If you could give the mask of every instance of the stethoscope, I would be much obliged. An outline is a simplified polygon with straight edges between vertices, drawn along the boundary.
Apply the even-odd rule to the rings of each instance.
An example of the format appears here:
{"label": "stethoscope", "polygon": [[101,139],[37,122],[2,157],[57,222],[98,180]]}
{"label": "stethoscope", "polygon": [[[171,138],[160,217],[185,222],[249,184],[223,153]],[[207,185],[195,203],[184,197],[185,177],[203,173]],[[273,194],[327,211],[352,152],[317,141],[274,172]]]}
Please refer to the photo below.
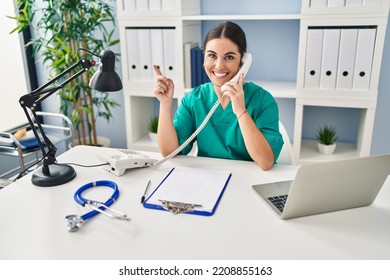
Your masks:
{"label": "stethoscope", "polygon": [[[77,190],[74,195],[74,198],[77,203],[84,207],[87,206],[93,210],[81,216],[77,215],[69,215],[64,218],[68,223],[68,231],[73,232],[77,231],[83,223],[100,213],[104,214],[110,218],[125,221],[130,221],[131,219],[125,214],[118,211],[114,210],[109,207],[118,199],[119,195],[119,190],[117,185],[115,182],[106,180],[101,180],[99,181],[91,182],[84,185]],[[82,194],[85,190],[96,187],[100,187],[100,186],[112,188],[114,191],[105,203],[99,201],[86,199]]]}

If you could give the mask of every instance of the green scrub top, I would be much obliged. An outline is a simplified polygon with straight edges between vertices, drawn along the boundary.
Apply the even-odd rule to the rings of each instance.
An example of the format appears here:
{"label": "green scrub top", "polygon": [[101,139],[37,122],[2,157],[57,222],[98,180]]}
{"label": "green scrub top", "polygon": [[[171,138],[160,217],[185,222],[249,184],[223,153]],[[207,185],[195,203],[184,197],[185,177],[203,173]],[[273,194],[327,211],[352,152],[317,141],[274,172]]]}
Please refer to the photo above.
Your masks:
{"label": "green scrub top", "polygon": [[[233,112],[231,102],[224,109],[219,105],[209,121],[200,133],[196,137],[198,148],[198,156],[252,161],[252,160],[246,148],[236,115]],[[249,82],[244,84],[243,88],[245,95],[245,100],[246,110],[265,137],[270,145],[274,154],[275,162],[280,152],[284,142],[279,131],[279,112],[277,104],[271,94],[262,88],[253,83]],[[184,96],[178,109],[174,117],[173,123],[178,135],[179,144],[181,145],[200,125],[211,108],[217,100],[217,96],[212,83],[205,83],[191,90],[188,94]],[[180,153],[188,154],[192,147],[191,143]]]}

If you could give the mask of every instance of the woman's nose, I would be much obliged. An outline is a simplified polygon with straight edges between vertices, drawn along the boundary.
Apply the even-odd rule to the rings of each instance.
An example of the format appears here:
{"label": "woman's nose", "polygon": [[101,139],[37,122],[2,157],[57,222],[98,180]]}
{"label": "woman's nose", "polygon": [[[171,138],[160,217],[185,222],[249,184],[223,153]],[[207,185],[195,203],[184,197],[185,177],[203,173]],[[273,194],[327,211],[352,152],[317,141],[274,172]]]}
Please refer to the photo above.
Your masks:
{"label": "woman's nose", "polygon": [[216,61],[216,65],[217,69],[223,68],[224,64],[224,60],[222,58],[218,58]]}

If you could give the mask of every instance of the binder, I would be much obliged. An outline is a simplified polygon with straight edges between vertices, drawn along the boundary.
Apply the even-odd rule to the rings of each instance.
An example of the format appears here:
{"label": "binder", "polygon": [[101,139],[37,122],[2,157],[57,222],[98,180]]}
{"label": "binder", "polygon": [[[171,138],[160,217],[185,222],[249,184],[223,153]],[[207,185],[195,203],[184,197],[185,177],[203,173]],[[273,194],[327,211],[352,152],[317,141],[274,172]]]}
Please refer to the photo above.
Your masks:
{"label": "binder", "polygon": [[196,47],[191,49],[191,85],[193,88],[198,86],[203,83],[208,82],[209,80],[206,73],[205,72],[203,66],[204,62],[204,58],[202,49],[198,47]]}
{"label": "binder", "polygon": [[324,29],[308,29],[307,39],[306,58],[305,66],[304,87],[307,88],[319,88],[320,82],[320,77],[321,65],[322,53],[323,37]]}
{"label": "binder", "polygon": [[342,29],[341,32],[340,42],[339,59],[337,72],[337,76],[336,89],[345,90],[352,90],[354,68],[356,52],[357,43],[358,29]]}
{"label": "binder", "polygon": [[[202,84],[206,83],[211,82],[211,81],[207,75],[207,74],[204,68],[202,66],[202,82],[201,82]],[[203,61],[202,64],[203,66]]]}
{"label": "binder", "polygon": [[326,7],[327,5],[327,0],[311,0],[310,3],[310,7],[314,8],[315,7]]}
{"label": "binder", "polygon": [[171,29],[163,29],[163,33],[164,55],[164,75],[174,80],[175,80],[176,67],[175,62],[175,29],[173,28]]}
{"label": "binder", "polygon": [[345,0],[328,0],[328,7],[344,7],[345,5]]}
{"label": "binder", "polygon": [[128,70],[128,79],[131,80],[139,80],[140,78],[140,71],[139,52],[138,31],[137,29],[126,29],[127,51],[128,65],[129,69]]}
{"label": "binder", "polygon": [[136,0],[136,7],[137,11],[145,11],[149,10],[149,5],[148,0]]}
{"label": "binder", "polygon": [[197,86],[203,83],[203,71],[204,73],[203,67],[204,61],[202,53],[203,53],[201,48],[196,48],[196,66],[197,66],[195,75],[196,75]]}
{"label": "binder", "polygon": [[151,81],[153,76],[152,72],[153,72],[151,60],[151,30],[147,28],[142,28],[138,30],[139,52],[140,72],[140,79],[146,81]]}
{"label": "binder", "polygon": [[369,88],[373,55],[375,43],[376,32],[376,28],[369,28],[365,29],[359,29],[358,35],[356,55],[355,67],[353,83],[353,90],[368,90]]}
{"label": "binder", "polygon": [[321,89],[336,89],[336,82],[337,68],[339,49],[340,33],[341,29],[324,29],[323,47],[322,56],[320,86]]}
{"label": "binder", "polygon": [[161,10],[161,0],[149,0],[149,10],[153,10],[156,11]]}
{"label": "binder", "polygon": [[363,5],[363,0],[346,0],[345,6],[348,7],[358,7]]}
{"label": "binder", "polygon": [[191,88],[192,86],[192,69],[191,52],[194,48],[198,47],[198,42],[189,42],[184,45],[184,75],[185,87],[187,88]]}
{"label": "binder", "polygon": [[[163,37],[163,30],[161,29],[151,29],[151,51],[152,59],[151,64],[153,65],[157,65],[161,71],[164,71],[164,58]],[[153,80],[157,80],[157,75],[154,70],[152,70],[152,74]]]}
{"label": "binder", "polygon": [[135,11],[136,9],[136,0],[124,0],[123,5],[124,3],[124,10],[127,11]]}
{"label": "binder", "polygon": [[193,88],[199,85],[199,82],[197,72],[198,67],[197,63],[197,49],[200,47],[196,47],[191,49],[191,87]]}
{"label": "binder", "polygon": [[231,177],[231,171],[201,169],[197,168],[181,167],[171,168],[170,171],[148,198],[143,203],[144,208],[169,211],[174,214],[185,213],[206,216],[210,216],[214,214]]}
{"label": "binder", "polygon": [[173,4],[175,4],[174,1],[176,0],[161,0],[162,2],[162,10],[174,10],[175,5]]}
{"label": "binder", "polygon": [[381,4],[381,0],[363,0],[363,6],[380,6]]}

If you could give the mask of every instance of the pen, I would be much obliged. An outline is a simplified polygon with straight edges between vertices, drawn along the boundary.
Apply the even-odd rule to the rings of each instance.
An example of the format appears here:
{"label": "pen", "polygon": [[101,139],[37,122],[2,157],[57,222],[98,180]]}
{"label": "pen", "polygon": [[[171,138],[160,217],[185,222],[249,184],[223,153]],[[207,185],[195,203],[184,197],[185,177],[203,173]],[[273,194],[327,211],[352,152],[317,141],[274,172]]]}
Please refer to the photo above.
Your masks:
{"label": "pen", "polygon": [[141,203],[144,203],[146,195],[148,191],[148,189],[150,185],[151,181],[149,180],[146,187],[145,191],[141,199]]}

